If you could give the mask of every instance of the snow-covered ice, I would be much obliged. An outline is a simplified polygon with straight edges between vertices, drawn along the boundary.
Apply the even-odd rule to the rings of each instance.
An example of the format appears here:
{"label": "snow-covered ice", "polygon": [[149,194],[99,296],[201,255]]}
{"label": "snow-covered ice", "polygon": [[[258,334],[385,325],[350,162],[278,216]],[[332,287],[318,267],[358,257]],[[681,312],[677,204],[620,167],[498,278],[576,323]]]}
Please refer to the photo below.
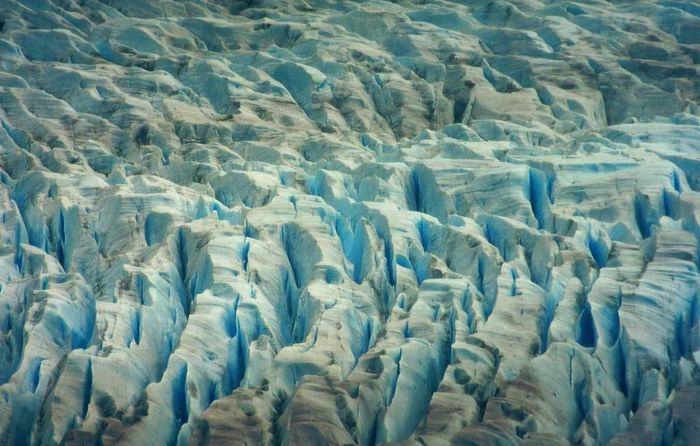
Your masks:
{"label": "snow-covered ice", "polygon": [[0,445],[322,445],[326,444],[507,445],[697,445],[700,419],[700,1],[506,0],[367,1],[331,0],[0,0]]}

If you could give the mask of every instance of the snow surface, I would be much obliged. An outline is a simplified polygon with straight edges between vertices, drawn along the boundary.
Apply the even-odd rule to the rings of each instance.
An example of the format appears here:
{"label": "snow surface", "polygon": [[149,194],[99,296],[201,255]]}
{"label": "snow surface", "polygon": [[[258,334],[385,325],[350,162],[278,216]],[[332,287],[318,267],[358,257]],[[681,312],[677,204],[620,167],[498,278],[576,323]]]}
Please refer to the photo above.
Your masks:
{"label": "snow surface", "polygon": [[210,0],[0,0],[0,445],[358,444],[489,445],[697,445],[700,423],[700,1],[621,1],[470,0],[456,1]]}

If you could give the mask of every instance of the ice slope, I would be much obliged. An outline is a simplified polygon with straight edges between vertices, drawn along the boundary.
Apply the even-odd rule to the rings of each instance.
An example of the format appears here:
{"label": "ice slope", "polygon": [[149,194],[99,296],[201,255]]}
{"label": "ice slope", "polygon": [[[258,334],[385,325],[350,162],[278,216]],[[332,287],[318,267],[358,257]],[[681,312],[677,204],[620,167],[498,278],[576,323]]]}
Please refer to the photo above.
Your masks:
{"label": "ice slope", "polygon": [[693,445],[700,427],[700,9],[698,1],[584,1],[498,0],[362,2],[326,0],[194,1],[0,0],[0,445],[417,444],[428,445]]}

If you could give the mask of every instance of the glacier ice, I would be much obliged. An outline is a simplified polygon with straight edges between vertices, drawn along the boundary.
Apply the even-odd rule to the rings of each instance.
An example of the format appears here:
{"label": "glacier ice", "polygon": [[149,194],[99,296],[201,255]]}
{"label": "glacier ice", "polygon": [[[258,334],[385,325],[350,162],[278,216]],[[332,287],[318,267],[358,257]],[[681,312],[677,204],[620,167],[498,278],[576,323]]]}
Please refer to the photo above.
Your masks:
{"label": "glacier ice", "polygon": [[413,444],[425,445],[692,445],[698,443],[700,380],[700,2],[687,1],[518,0],[356,1],[342,0],[119,0],[0,0],[0,445]]}

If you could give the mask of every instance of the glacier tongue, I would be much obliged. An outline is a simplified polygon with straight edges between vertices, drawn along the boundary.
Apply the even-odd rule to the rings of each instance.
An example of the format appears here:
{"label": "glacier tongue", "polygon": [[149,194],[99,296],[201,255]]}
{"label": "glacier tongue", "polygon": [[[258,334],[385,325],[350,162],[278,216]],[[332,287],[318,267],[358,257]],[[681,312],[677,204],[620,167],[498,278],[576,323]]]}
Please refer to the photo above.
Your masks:
{"label": "glacier tongue", "polygon": [[700,7],[698,0],[633,2],[512,0],[361,2],[341,0],[179,1],[3,0],[0,4],[0,445],[96,444],[153,445],[299,444],[654,445],[697,444],[700,386]]}

